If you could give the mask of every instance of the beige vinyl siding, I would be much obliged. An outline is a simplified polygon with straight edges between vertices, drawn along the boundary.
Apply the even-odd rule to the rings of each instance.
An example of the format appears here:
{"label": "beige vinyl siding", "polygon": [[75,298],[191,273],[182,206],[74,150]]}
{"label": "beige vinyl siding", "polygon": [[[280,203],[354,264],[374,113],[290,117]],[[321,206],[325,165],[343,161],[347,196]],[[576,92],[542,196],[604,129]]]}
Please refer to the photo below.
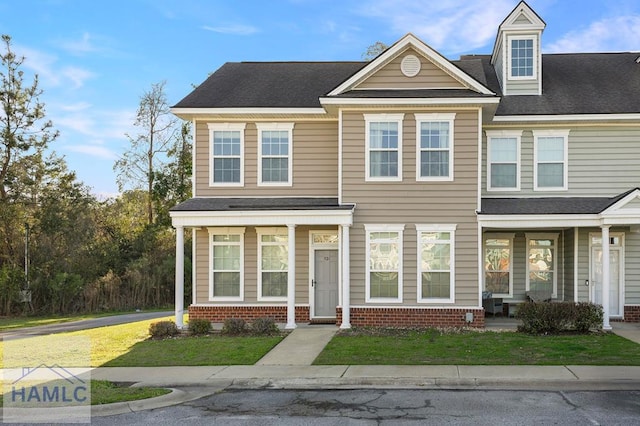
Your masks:
{"label": "beige vinyl siding", "polygon": [[[456,224],[455,255],[456,280],[455,285],[455,306],[478,306],[477,223],[475,214],[477,194],[477,172],[478,110],[438,111],[456,113],[454,135],[454,182],[416,182],[416,123],[413,113],[434,112],[426,110],[405,112],[403,124],[403,140],[402,144],[403,172],[401,182],[365,182],[365,123],[362,111],[344,111],[343,116],[343,202],[356,204],[350,236],[351,242],[351,272],[352,304],[361,305],[365,303],[365,224],[404,224],[403,240],[403,305],[434,306],[430,304],[417,304],[417,237],[416,224]],[[392,113],[405,111],[384,111]]]}
{"label": "beige vinyl siding", "polygon": [[482,182],[483,196],[494,196],[498,197],[509,196],[558,196],[562,197],[573,196],[613,196],[627,191],[640,185],[640,151],[637,144],[640,139],[640,127],[583,127],[571,129],[568,138],[568,191],[533,191],[534,155],[534,141],[531,129],[525,129],[522,134],[521,145],[521,191],[487,191],[487,141],[485,135],[483,141]]}
{"label": "beige vinyl siding", "polygon": [[628,305],[632,304],[639,305],[640,303],[640,233],[634,232],[627,232],[625,236],[625,298],[624,303]]}
{"label": "beige vinyl siding", "polygon": [[564,262],[563,266],[564,274],[563,299],[565,301],[573,301],[575,292],[574,283],[574,271],[575,261],[574,256],[575,232],[573,228],[563,231],[564,243],[563,241],[564,249],[563,251],[564,255]]}
{"label": "beige vinyl siding", "polygon": [[[462,84],[433,63],[424,56],[412,49],[408,49],[372,75],[356,87],[356,89],[414,89],[423,88],[427,89],[446,88],[465,88]],[[415,77],[406,77],[401,70],[401,63],[404,57],[411,54],[419,58],[421,62],[421,70]]]}
{"label": "beige vinyl siding", "polygon": [[255,123],[248,122],[245,129],[244,150],[244,187],[233,186],[229,187],[219,186],[210,187],[210,147],[209,132],[206,121],[198,121],[196,126],[195,165],[196,192],[193,196],[202,197],[250,197],[273,196],[302,197],[337,197],[338,155],[338,121],[322,121],[296,122],[293,131],[293,186],[258,186],[258,137]]}
{"label": "beige vinyl siding", "polygon": [[503,55],[504,49],[501,43],[497,50],[496,59],[494,63],[494,68],[501,88],[505,87],[504,86],[505,73],[504,68]]}

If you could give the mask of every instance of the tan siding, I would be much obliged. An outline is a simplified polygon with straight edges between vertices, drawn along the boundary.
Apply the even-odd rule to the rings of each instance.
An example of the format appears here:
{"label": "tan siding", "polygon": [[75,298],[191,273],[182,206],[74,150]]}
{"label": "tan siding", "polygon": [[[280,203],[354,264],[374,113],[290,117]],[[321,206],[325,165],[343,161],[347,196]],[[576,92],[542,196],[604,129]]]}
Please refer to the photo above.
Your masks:
{"label": "tan siding", "polygon": [[563,231],[564,239],[564,301],[574,301],[574,264],[575,266],[574,257],[574,249],[575,239],[574,237],[575,233],[573,228]]}
{"label": "tan siding", "polygon": [[482,179],[483,195],[496,196],[605,196],[613,196],[640,185],[640,151],[637,147],[640,139],[640,127],[615,127],[583,127],[570,130],[568,142],[568,191],[533,191],[534,155],[533,133],[529,128],[523,131],[521,142],[521,191],[487,191],[487,143],[485,136],[483,140],[483,163]]}
{"label": "tan siding", "polygon": [[218,197],[287,196],[292,197],[337,196],[338,154],[338,123],[332,121],[296,122],[293,131],[293,187],[258,186],[258,161],[257,130],[254,123],[247,123],[245,130],[244,187],[211,187],[209,178],[210,166],[210,143],[207,122],[197,122],[196,141],[196,162],[195,166],[196,186],[196,196],[203,197],[213,196]]}
{"label": "tan siding", "polygon": [[[430,89],[439,88],[465,88],[462,84],[444,71],[424,56],[411,49],[409,49],[403,53],[368,78],[356,87],[356,89],[407,89],[426,88]],[[407,77],[401,72],[401,65],[402,59],[409,54],[413,54],[421,60],[421,70],[415,77]]]}
{"label": "tan siding", "polygon": [[640,304],[640,234],[627,232],[625,236],[625,297],[624,304]]}
{"label": "tan siding", "polygon": [[196,261],[196,304],[208,303],[209,297],[209,247],[208,249],[209,239],[207,229],[201,229],[196,231],[196,251],[195,255]]}
{"label": "tan siding", "polygon": [[403,249],[404,263],[404,305],[417,305],[416,295],[417,287],[417,263],[416,224],[457,224],[456,237],[456,306],[478,306],[478,299],[476,199],[477,183],[477,111],[473,110],[456,111],[454,138],[454,182],[416,182],[416,126],[413,112],[405,114],[403,128],[403,182],[365,182],[365,155],[364,120],[362,112],[344,112],[343,117],[343,150],[343,202],[355,203],[354,224],[351,231],[351,273],[352,303],[356,305],[365,304],[365,237],[364,224],[405,224]]}

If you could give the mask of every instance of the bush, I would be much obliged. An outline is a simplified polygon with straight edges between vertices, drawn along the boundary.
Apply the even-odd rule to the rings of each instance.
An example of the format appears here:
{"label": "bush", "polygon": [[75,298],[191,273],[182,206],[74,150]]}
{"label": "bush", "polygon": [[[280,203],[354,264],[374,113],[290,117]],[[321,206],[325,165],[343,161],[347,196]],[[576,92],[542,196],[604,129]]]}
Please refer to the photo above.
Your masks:
{"label": "bush", "polygon": [[212,328],[211,323],[208,319],[190,319],[188,323],[188,328],[191,335],[201,335],[208,334]]}
{"label": "bush", "polygon": [[231,318],[224,321],[222,330],[222,334],[233,335],[238,335],[246,333],[247,329],[247,325],[244,319],[238,318]]}
{"label": "bush", "polygon": [[251,333],[258,335],[270,335],[279,334],[279,330],[273,318],[257,318],[252,322],[251,327]]}
{"label": "bush", "polygon": [[521,320],[523,324],[518,327],[519,331],[535,334],[550,334],[571,331],[585,333],[591,329],[602,325],[603,315],[603,311],[601,306],[589,303],[557,302],[528,302],[520,305],[516,314],[516,318]]}
{"label": "bush", "polygon": [[174,321],[160,321],[151,324],[149,328],[149,333],[152,338],[160,339],[168,337],[172,337],[178,335],[179,331]]}

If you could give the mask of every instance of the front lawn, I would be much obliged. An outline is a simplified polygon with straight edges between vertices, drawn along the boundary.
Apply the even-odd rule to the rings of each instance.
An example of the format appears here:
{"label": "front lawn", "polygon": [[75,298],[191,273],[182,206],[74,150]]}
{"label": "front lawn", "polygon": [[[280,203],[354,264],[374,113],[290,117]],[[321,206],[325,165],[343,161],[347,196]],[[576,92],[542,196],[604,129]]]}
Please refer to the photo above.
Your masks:
{"label": "front lawn", "polygon": [[640,365],[640,345],[611,333],[597,333],[586,335],[531,335],[513,332],[467,331],[446,333],[436,330],[414,331],[389,331],[356,330],[337,334],[313,363],[320,365],[581,365]]}

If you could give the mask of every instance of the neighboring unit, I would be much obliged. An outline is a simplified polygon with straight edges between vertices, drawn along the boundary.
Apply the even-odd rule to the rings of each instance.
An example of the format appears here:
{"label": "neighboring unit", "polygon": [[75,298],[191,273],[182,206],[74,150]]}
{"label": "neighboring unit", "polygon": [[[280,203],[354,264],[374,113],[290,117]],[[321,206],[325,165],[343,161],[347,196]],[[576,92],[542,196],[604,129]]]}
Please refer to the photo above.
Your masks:
{"label": "neighboring unit", "polygon": [[282,62],[225,64],[171,110],[179,117],[192,121],[194,132],[193,198],[173,208],[170,215],[177,232],[176,320],[181,325],[184,264],[183,241],[185,228],[193,232],[193,300],[189,308],[189,317],[212,319],[271,317],[293,329],[300,322],[329,321],[341,326],[484,326],[483,292],[502,302],[504,315],[525,300],[589,301],[604,305],[606,330],[611,319],[640,322],[640,66],[637,53],[542,54],[540,48],[545,22],[523,1],[500,24],[492,55],[468,55],[452,62],[409,33],[370,62]]}

